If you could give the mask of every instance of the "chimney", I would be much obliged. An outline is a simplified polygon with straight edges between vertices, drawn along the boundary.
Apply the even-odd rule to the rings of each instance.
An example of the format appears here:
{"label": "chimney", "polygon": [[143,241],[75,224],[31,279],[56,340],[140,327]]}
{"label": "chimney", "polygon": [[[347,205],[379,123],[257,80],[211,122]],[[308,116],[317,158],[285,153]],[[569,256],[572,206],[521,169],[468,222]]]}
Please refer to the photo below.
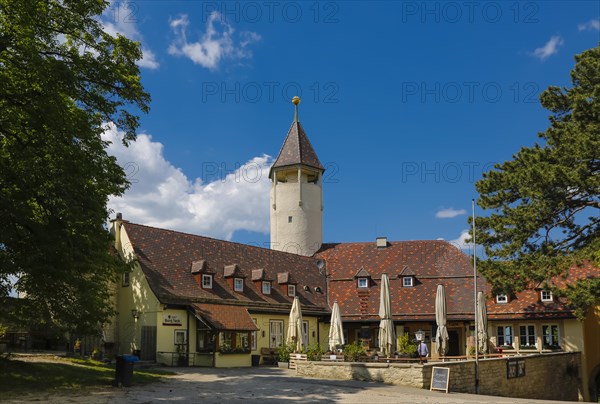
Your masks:
{"label": "chimney", "polygon": [[120,212],[116,214],[116,220],[122,220],[122,212],[121,214]]}
{"label": "chimney", "polygon": [[387,237],[377,237],[376,240],[376,244],[377,248],[386,248],[387,246]]}

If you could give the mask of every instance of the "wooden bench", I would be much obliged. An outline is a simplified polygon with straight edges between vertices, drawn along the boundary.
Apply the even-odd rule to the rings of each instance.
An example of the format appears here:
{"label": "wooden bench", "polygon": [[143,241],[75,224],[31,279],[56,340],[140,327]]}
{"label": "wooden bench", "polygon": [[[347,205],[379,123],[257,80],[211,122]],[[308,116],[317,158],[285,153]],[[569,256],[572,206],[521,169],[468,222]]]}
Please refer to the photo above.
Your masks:
{"label": "wooden bench", "polygon": [[307,361],[307,355],[305,354],[299,354],[291,353],[290,356],[289,365],[289,369],[297,369],[296,363],[299,361]]}
{"label": "wooden bench", "polygon": [[276,364],[278,355],[278,351],[277,348],[261,348],[260,353],[263,359],[263,363],[268,364],[272,364],[270,365]]}

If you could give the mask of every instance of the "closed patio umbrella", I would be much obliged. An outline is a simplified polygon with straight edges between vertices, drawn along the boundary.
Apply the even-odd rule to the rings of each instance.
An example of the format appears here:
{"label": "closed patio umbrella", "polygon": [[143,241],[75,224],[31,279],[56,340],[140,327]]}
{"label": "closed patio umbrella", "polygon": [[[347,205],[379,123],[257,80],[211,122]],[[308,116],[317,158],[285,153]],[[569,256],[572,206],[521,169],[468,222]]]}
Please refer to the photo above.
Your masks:
{"label": "closed patio umbrella", "polygon": [[389,279],[387,274],[383,274],[381,280],[380,306],[379,315],[381,319],[379,329],[379,347],[383,354],[388,357],[396,351],[396,341],[393,322],[392,318]]}
{"label": "closed patio umbrella", "polygon": [[288,330],[286,340],[286,344],[293,346],[295,352],[300,352],[304,349],[304,345],[302,323],[302,315],[299,300],[296,295],[293,302],[289,317]]}
{"label": "closed patio umbrella", "polygon": [[477,315],[478,326],[477,324],[478,332],[478,346],[481,353],[486,353],[488,345],[487,342],[488,337],[487,332],[487,317],[486,300],[483,292],[479,291],[477,297],[477,308],[478,312]]}
{"label": "closed patio umbrella", "polygon": [[437,330],[436,334],[437,350],[439,355],[445,356],[448,350],[448,341],[449,337],[447,329],[447,315],[445,291],[444,286],[440,283],[437,287],[435,307]]}
{"label": "closed patio umbrella", "polygon": [[345,343],[344,338],[341,318],[339,306],[337,302],[335,302],[332,309],[332,313],[331,317],[329,333],[329,347],[330,351],[335,352],[336,347]]}

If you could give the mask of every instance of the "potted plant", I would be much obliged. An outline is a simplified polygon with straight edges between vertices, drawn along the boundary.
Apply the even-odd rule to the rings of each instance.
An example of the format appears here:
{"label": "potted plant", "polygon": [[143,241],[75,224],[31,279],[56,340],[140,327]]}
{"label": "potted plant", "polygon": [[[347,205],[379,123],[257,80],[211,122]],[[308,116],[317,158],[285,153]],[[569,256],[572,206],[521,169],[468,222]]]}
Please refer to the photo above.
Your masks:
{"label": "potted plant", "polygon": [[279,346],[278,351],[278,366],[281,368],[287,368],[289,367],[289,363],[290,355],[293,349],[285,343],[283,343]]}

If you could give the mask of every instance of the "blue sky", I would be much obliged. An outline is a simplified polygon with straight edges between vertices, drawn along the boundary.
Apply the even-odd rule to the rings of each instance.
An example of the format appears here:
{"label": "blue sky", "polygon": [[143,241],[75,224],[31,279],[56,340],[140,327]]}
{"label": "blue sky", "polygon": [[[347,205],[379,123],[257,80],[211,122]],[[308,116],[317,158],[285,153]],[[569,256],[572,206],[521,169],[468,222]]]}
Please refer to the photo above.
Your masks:
{"label": "blue sky", "polygon": [[[278,153],[293,117],[292,95],[301,96],[300,119],[326,171],[324,179],[324,242],[370,241],[381,235],[393,240],[434,239],[459,240],[466,229],[472,198],[477,198],[474,182],[495,163],[507,160],[522,146],[532,145],[547,126],[547,112],[540,107],[537,96],[549,85],[567,86],[575,55],[598,44],[600,37],[600,3],[595,1],[351,2],[259,2],[137,1],[113,3],[102,19],[108,33],[120,32],[142,43],[145,57],[140,63],[143,84],[152,96],[151,112],[142,117],[138,141],[125,150],[115,142],[108,148],[127,170],[133,186],[122,198],[112,198],[109,206],[134,222],[259,245],[268,244],[268,166]],[[117,140],[119,132],[110,130],[106,139]]]}

